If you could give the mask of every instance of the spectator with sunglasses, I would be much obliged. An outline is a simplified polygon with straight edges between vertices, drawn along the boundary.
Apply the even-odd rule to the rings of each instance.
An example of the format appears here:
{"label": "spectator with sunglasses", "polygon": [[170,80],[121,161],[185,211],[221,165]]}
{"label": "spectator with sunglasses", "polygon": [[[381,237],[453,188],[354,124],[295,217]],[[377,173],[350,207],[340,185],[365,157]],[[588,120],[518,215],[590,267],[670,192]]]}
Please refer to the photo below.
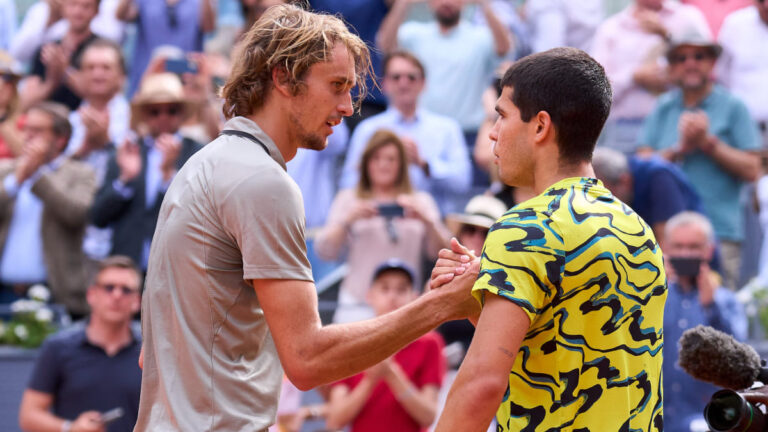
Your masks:
{"label": "spectator with sunglasses", "polygon": [[468,190],[471,176],[471,166],[464,138],[459,124],[453,119],[419,107],[419,99],[425,87],[425,70],[421,62],[412,54],[406,51],[394,51],[385,57],[383,66],[384,70],[382,89],[390,104],[386,112],[368,118],[359,124],[351,138],[340,183],[340,188],[350,188],[356,185],[359,177],[361,156],[371,137],[379,130],[386,129],[396,133],[406,148],[409,176],[415,189],[430,193],[438,204],[442,214],[460,211],[464,203],[461,196]]}
{"label": "spectator with sunglasses", "polygon": [[203,35],[215,30],[216,7],[215,0],[120,0],[116,13],[119,20],[137,23],[137,37],[136,44],[130,64],[128,96],[133,95],[139,85],[142,75],[150,62],[151,55],[156,48],[163,45],[170,45],[178,47],[185,52],[201,52],[203,48]]}
{"label": "spectator with sunglasses", "polygon": [[759,157],[756,153],[760,146],[758,130],[743,102],[724,88],[714,83],[712,72],[721,50],[720,45],[701,33],[690,32],[673,39],[667,52],[670,77],[677,87],[661,97],[654,110],[645,121],[640,137],[643,150],[654,150],[670,161],[678,162],[701,198],[705,212],[710,218],[721,246],[724,284],[734,290],[739,275],[741,264],[741,243],[745,237],[744,210],[739,200],[741,188],[744,183],[756,180],[760,169]]}
{"label": "spectator with sunglasses", "polygon": [[[98,272],[87,291],[87,300],[91,310],[89,319],[64,330],[46,340],[40,351],[27,388],[22,397],[19,418],[20,427],[25,431],[99,432],[132,431],[137,418],[142,370],[137,366],[141,344],[141,334],[137,326],[132,326],[132,318],[139,308],[141,277],[140,271],[129,257],[113,256],[101,261]],[[102,414],[113,409],[121,409],[122,415],[106,424]]]}
{"label": "spectator with sunglasses", "polygon": [[169,73],[147,75],[132,102],[132,118],[135,124],[146,132],[141,138],[135,139],[129,136],[110,156],[104,183],[96,197],[92,211],[92,221],[98,228],[111,227],[113,231],[112,254],[126,255],[135,260],[144,271],[147,267],[150,242],[154,231],[163,197],[175,174],[192,155],[201,148],[200,144],[190,139],[181,137],[178,132],[185,119],[194,110],[194,104],[185,96],[181,81],[176,74]]}

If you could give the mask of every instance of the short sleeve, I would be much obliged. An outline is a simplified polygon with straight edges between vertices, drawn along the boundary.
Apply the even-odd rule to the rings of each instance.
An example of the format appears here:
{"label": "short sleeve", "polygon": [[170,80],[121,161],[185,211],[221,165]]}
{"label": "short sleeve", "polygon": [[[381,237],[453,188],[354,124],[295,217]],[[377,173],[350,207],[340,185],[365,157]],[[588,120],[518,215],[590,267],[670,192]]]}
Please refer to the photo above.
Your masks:
{"label": "short sleeve", "polygon": [[473,289],[473,295],[482,303],[486,292],[497,295],[514,303],[523,309],[532,322],[550,303],[560,283],[565,262],[564,242],[562,237],[554,228],[553,221],[544,214],[528,209],[520,209],[511,211],[491,227],[483,248],[480,272]]}
{"label": "short sleeve", "polygon": [[661,144],[658,135],[660,126],[661,106],[657,103],[656,107],[653,110],[645,119],[643,122],[637,143],[639,147],[650,147],[656,150],[661,150]]}
{"label": "short sleeve", "polygon": [[646,222],[650,225],[665,221],[680,212],[686,210],[686,204],[690,201],[686,199],[685,193],[681,190],[681,186],[674,174],[667,170],[658,170],[648,179],[650,183],[649,192],[651,207],[648,218]]}
{"label": "short sleeve", "polygon": [[441,386],[447,368],[445,356],[443,354],[444,342],[441,336],[436,332],[430,332],[423,337],[423,362],[418,375],[414,377],[414,384],[420,389],[427,385]]}
{"label": "short sleeve", "polygon": [[52,395],[56,394],[61,379],[60,370],[61,360],[57,354],[58,352],[54,339],[48,339],[43,345],[38,356],[31,376],[28,384],[28,388],[33,390]]}
{"label": "short sleeve", "polygon": [[411,21],[403,23],[398,29],[397,36],[397,40],[399,48],[412,52],[415,51],[415,42],[419,40],[422,27],[421,23]]}
{"label": "short sleeve", "polygon": [[729,123],[731,126],[730,130],[732,135],[732,146],[743,151],[755,151],[760,149],[760,134],[756,124],[752,119],[748,110],[745,104],[734,97],[734,105],[731,114],[731,118]]}
{"label": "short sleeve", "polygon": [[244,279],[276,279],[313,280],[310,266],[306,254],[304,212],[301,195],[297,185],[291,180],[285,172],[267,172],[249,177],[233,188],[229,194],[229,199],[223,199],[220,208],[220,214],[226,229],[236,242],[242,254]]}

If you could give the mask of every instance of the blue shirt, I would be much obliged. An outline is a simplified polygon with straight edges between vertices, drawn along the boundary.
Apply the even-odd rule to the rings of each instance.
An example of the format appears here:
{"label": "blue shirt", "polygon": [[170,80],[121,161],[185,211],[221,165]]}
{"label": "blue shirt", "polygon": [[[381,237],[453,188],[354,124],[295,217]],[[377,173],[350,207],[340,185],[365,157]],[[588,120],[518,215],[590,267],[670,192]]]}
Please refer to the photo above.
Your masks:
{"label": "blue shirt", "polygon": [[[701,198],[704,209],[712,222],[717,236],[723,240],[740,241],[744,238],[743,212],[739,202],[739,197],[742,181],[719,166],[715,160],[700,151],[695,151],[683,157],[681,166]],[[722,87],[715,85],[710,93],[695,109],[703,110],[709,118],[709,132],[728,145],[737,149],[747,151],[758,150],[760,146],[759,133],[745,105]],[[645,121],[640,138],[640,144],[650,146],[657,150],[663,150],[677,146],[679,138],[678,131],[678,124],[681,114],[691,108],[684,107],[681,90],[675,89],[661,96],[654,110]]]}
{"label": "blue shirt", "polygon": [[179,0],[175,7],[168,8],[165,1],[151,0],[133,0],[139,11],[137,22],[137,37],[132,59],[130,63],[128,97],[132,95],[138,87],[139,82],[148,65],[153,51],[159,46],[168,45],[178,47],[186,53],[192,51],[201,52],[203,47],[203,33],[200,24],[201,5],[200,0]]}
{"label": "blue shirt", "polygon": [[413,139],[417,144],[421,158],[427,161],[429,166],[429,177],[420,166],[413,165],[409,167],[409,178],[414,188],[428,192],[434,197],[443,215],[454,212],[461,212],[463,203],[460,195],[468,190],[471,178],[471,165],[464,138],[458,123],[451,118],[436,114],[424,109],[417,110],[414,119],[407,119],[393,107],[382,113],[371,117],[359,123],[352,136],[344,165],[340,184],[340,188],[353,188],[357,183],[360,172],[359,163],[368,141],[374,133],[381,129],[388,129],[399,135]]}
{"label": "blue shirt", "polygon": [[14,199],[14,208],[8,230],[8,234],[0,258],[0,280],[4,283],[25,283],[44,282],[47,278],[47,270],[44,259],[44,251],[42,233],[42,218],[44,207],[44,202],[32,192],[33,186],[41,176],[58,168],[64,160],[62,155],[42,167],[29,178],[19,185],[16,180],[15,174],[11,173],[3,179],[3,187],[7,195]]}
{"label": "blue shirt", "polygon": [[301,189],[306,217],[306,228],[321,228],[325,224],[330,206],[337,191],[336,178],[337,162],[339,157],[345,152],[349,138],[349,131],[343,122],[333,128],[333,133],[328,138],[328,145],[326,149],[319,151],[300,148],[293,159],[287,163],[287,171]]}
{"label": "blue shirt", "polygon": [[709,307],[702,307],[698,299],[698,293],[695,289],[690,292],[683,292],[678,284],[672,282],[669,286],[664,316],[664,336],[665,340],[663,366],[664,422],[665,430],[674,431],[688,431],[690,422],[696,419],[703,419],[703,411],[712,394],[719,389],[713,385],[693,378],[678,365],[679,353],[678,341],[684,331],[699,325],[706,325],[733,335],[737,340],[745,340],[747,335],[747,320],[742,306],[735,297],[734,293],[725,288],[715,290],[714,301]]}
{"label": "blue shirt", "polygon": [[365,100],[382,105],[387,102],[381,91],[374,83],[375,79],[383,75],[382,56],[380,50],[375,48],[375,40],[376,34],[389,8],[384,0],[311,0],[310,4],[315,10],[327,12],[333,14],[341,14],[344,20],[354,33],[359,35],[369,48],[375,76],[369,75],[365,81],[369,92]]}
{"label": "blue shirt", "polygon": [[495,69],[502,57],[497,56],[493,38],[488,28],[463,22],[446,34],[442,34],[436,22],[417,22],[413,21],[402,24],[399,29],[397,39],[400,47],[413,53],[423,64],[426,70],[426,87],[421,100],[423,107],[433,112],[451,117],[459,122],[464,131],[477,131],[485,118],[485,113],[482,102],[482,94],[491,85]]}
{"label": "blue shirt", "polygon": [[108,432],[132,431],[137,419],[141,379],[141,370],[138,366],[138,360],[141,347],[141,335],[137,329],[132,328],[133,338],[132,342],[110,357],[101,347],[94,345],[87,340],[84,323],[79,323],[50,337],[43,343],[27,388],[53,396],[52,413],[65,419],[73,420],[83,412],[90,410],[104,412],[114,408],[122,407],[124,415],[108,425]]}
{"label": "blue shirt", "polygon": [[666,221],[676,214],[687,210],[703,213],[703,208],[699,197],[693,186],[679,167],[659,157],[654,156],[648,159],[633,157],[628,158],[629,167],[633,180],[633,196],[631,207],[651,226],[657,223]]}
{"label": "blue shirt", "polygon": [[0,50],[7,51],[10,49],[12,39],[16,33],[17,16],[15,6],[15,2],[12,0],[0,0]]}

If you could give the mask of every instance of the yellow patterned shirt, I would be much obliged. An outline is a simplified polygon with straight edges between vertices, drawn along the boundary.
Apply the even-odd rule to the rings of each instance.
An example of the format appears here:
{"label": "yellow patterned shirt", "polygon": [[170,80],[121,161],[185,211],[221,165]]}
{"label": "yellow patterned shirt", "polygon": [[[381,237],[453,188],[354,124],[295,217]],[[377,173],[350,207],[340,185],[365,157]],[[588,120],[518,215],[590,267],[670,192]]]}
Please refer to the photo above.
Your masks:
{"label": "yellow patterned shirt", "polygon": [[490,293],[512,301],[524,310],[532,322],[509,374],[509,388],[497,413],[501,431],[643,431],[662,430],[662,330],[666,283],[661,251],[649,227],[634,211],[614,197],[598,180],[587,178],[569,178],[556,183],[540,195],[514,207],[493,225],[486,240],[481,259],[481,271],[472,293],[480,300]]}

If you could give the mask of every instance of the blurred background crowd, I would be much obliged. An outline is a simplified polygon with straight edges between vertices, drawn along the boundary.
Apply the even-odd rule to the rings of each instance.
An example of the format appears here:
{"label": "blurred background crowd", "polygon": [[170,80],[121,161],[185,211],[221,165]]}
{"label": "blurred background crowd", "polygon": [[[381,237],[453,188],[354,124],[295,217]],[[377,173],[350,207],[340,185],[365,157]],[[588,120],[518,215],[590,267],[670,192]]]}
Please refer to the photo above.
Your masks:
{"label": "blurred background crowd", "polygon": [[[372,49],[374,72],[357,113],[335,127],[324,152],[301,150],[286,166],[304,195],[308,251],[321,300],[321,314],[327,323],[366,319],[408,299],[394,287],[401,284],[420,292],[438,252],[454,236],[479,254],[489,228],[507,209],[533,196],[533,191],[501,185],[495,177],[493,146],[487,135],[496,119],[497,82],[509,64],[522,56],[564,45],[586,50],[604,66],[613,88],[613,107],[593,158],[597,177],[651,226],[667,257],[670,291],[664,326],[668,338],[698,324],[709,324],[743,339],[762,340],[761,304],[768,301],[768,248],[762,241],[768,222],[768,4],[760,0],[311,0],[298,2],[314,10],[340,15]],[[68,361],[77,356],[69,344],[91,343],[103,355],[100,364],[134,352],[140,337],[130,322],[137,312],[141,278],[148,265],[150,244],[164,192],[186,160],[219,134],[224,121],[218,90],[228,77],[232,47],[266,9],[279,0],[0,0],[0,301],[3,320],[11,322],[37,284],[49,287],[59,327],[68,327],[44,344],[22,402],[19,419],[25,430],[86,430],[106,409],[60,403],[83,390],[102,403],[85,385],[74,385]],[[307,417],[328,417],[328,427],[361,430],[424,430],[434,421],[451,378],[472,338],[472,325],[451,322],[403,359],[394,358],[362,378],[337,383],[309,405],[286,381],[279,428],[298,431]],[[665,422],[669,430],[697,430],[695,413],[711,391],[706,387],[698,396],[677,396],[691,384],[675,366],[674,340],[665,351]],[[135,405],[122,399],[123,417],[108,424],[108,430],[128,430]],[[0,341],[24,345],[24,339],[6,323]],[[138,398],[136,379],[122,379],[121,390]],[[69,320],[81,321],[84,337],[73,336]],[[101,369],[99,373],[113,374],[127,367],[125,362]],[[417,385],[415,396],[403,382],[404,376]],[[388,269],[407,278],[383,277]],[[393,429],[387,418],[405,422]]]}

